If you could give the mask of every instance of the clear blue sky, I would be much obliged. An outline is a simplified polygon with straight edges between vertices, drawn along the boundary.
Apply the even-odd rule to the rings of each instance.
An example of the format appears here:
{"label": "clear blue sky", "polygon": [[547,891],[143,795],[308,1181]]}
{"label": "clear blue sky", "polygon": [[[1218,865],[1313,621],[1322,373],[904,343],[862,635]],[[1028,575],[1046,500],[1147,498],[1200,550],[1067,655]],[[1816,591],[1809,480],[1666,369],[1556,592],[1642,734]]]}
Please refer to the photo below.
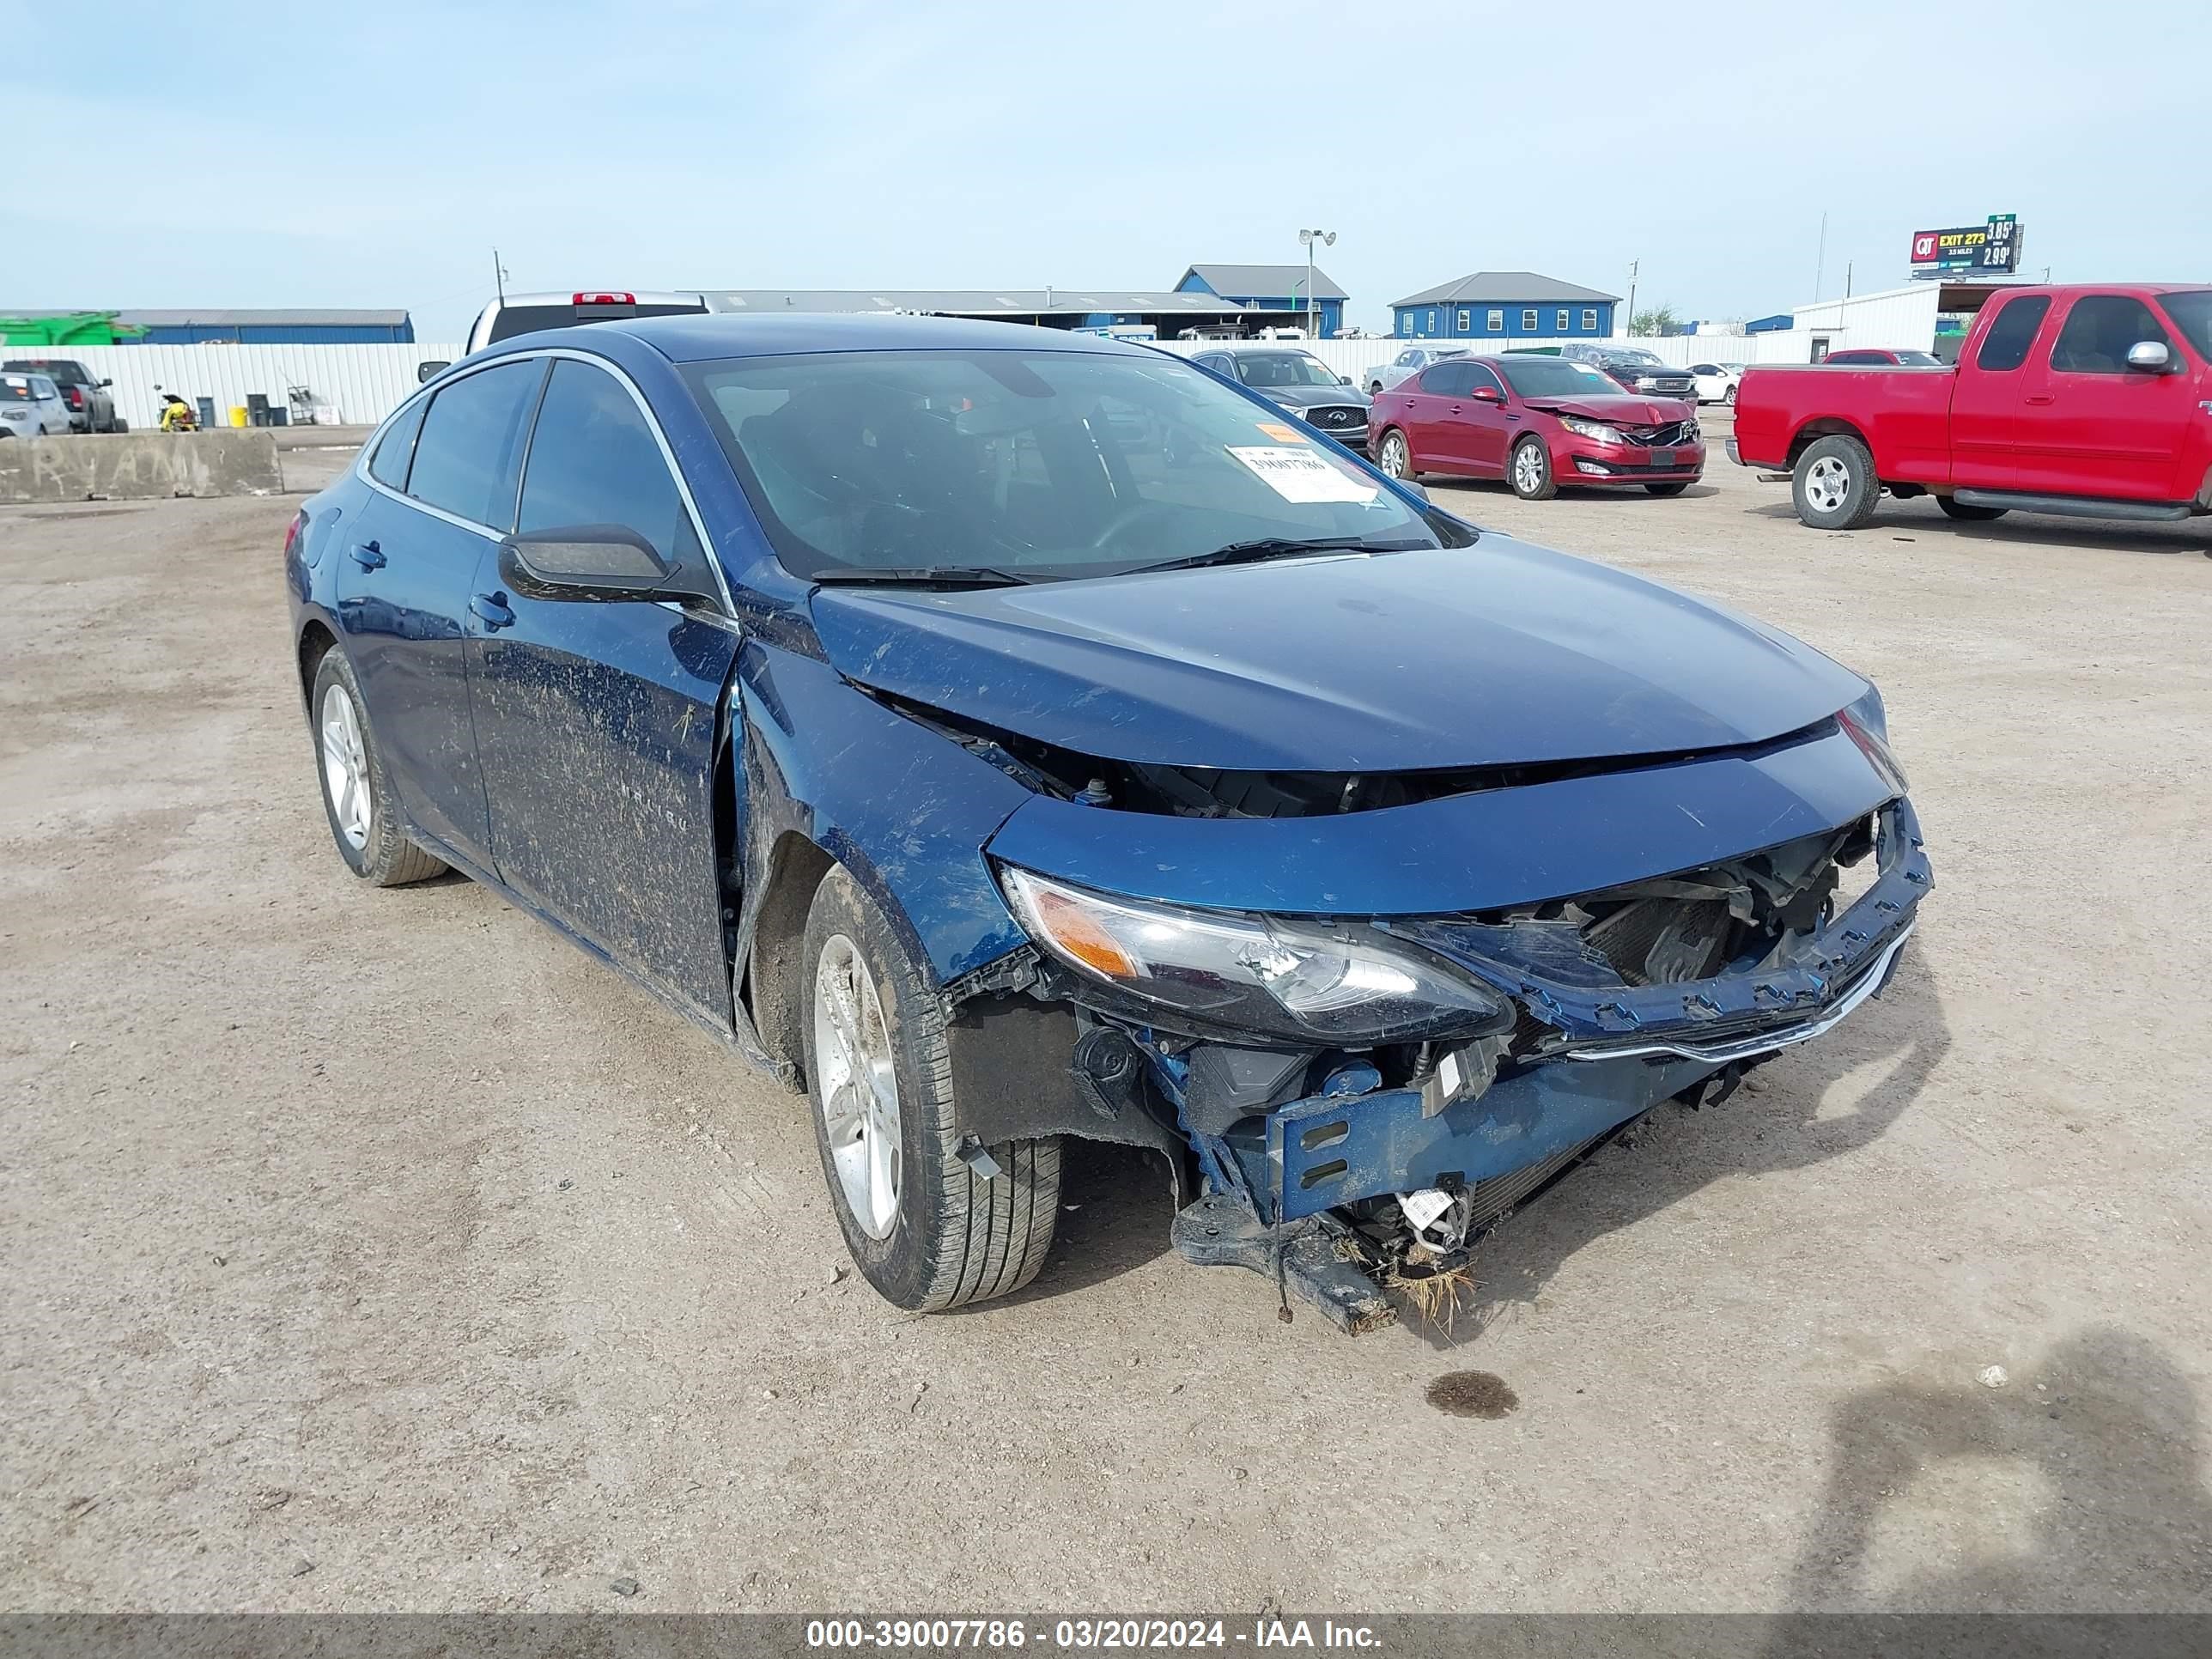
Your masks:
{"label": "clear blue sky", "polygon": [[[1385,326],[1389,300],[1479,268],[1525,268],[1615,293],[1640,259],[1639,297],[1698,318],[1752,317],[1841,292],[1847,262],[1858,292],[1901,283],[1911,232],[2018,213],[2030,270],[2058,278],[2212,278],[2212,189],[2204,178],[2205,76],[2212,70],[2212,6],[2193,0],[2104,7],[2023,0],[1993,9],[1863,0],[1834,7],[1231,3],[687,3],[685,0],[501,0],[479,4],[0,0],[7,136],[0,157],[0,307],[391,306],[410,308],[424,340],[454,339],[491,290],[494,244],[517,287],[1170,285],[1192,261],[1297,261],[1301,225],[1339,231],[1324,265],[1352,294],[1352,320]],[[1829,218],[1822,295],[1813,293],[1821,212]]]}

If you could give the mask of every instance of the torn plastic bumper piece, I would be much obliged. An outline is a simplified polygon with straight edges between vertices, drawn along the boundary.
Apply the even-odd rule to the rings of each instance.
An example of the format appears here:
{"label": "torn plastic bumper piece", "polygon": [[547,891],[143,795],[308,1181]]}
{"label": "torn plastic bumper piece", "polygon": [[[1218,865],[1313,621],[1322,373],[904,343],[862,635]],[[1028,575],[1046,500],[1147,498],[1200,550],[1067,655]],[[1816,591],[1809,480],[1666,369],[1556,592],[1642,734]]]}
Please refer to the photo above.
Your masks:
{"label": "torn plastic bumper piece", "polygon": [[1237,1265],[1271,1277],[1276,1273],[1279,1249],[1284,1290],[1317,1308],[1339,1328],[1353,1335],[1376,1330],[1395,1322],[1395,1313],[1385,1295],[1370,1278],[1338,1250],[1334,1233],[1312,1219],[1286,1224],[1279,1230],[1262,1222],[1250,1205],[1237,1194],[1211,1193],[1176,1213],[1170,1233],[1175,1249],[1187,1260],[1200,1266]]}
{"label": "torn plastic bumper piece", "polygon": [[1263,1168],[1255,1168],[1253,1152],[1237,1148],[1243,1171],[1256,1197],[1291,1222],[1366,1198],[1457,1182],[1470,1184],[1526,1168],[1592,1139],[1699,1081],[1717,1067],[1711,1062],[1683,1059],[1656,1061],[1639,1058],[1582,1065],[1548,1062],[1499,1079],[1478,1097],[1453,1102],[1435,1115],[1425,1115],[1419,1089],[1389,1089],[1355,1098],[1316,1097],[1293,1103],[1268,1116]]}

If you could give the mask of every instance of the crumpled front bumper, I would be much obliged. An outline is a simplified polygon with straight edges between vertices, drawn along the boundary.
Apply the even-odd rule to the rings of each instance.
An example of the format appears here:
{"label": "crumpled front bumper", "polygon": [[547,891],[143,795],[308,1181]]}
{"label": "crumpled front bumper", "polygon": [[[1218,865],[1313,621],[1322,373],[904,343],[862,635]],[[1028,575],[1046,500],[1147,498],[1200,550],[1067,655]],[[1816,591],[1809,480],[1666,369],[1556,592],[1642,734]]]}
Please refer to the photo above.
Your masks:
{"label": "crumpled front bumper", "polygon": [[1419,1088],[1294,1100],[1268,1116],[1266,1146],[1237,1149],[1241,1172],[1268,1218],[1296,1219],[1363,1199],[1441,1184],[1453,1176],[1469,1184],[1521,1171],[1581,1146],[1725,1067],[1808,1041],[1831,1029],[1887,984],[1933,878],[1911,804],[1900,797],[1881,811],[1876,845],[1878,878],[1850,907],[1776,961],[1689,983],[1630,987],[1589,960],[1568,924],[1537,922],[1488,925],[1441,918],[1392,924],[1516,999],[1554,1032],[1530,1060],[1508,1064],[1487,1087],[1427,1114]]}

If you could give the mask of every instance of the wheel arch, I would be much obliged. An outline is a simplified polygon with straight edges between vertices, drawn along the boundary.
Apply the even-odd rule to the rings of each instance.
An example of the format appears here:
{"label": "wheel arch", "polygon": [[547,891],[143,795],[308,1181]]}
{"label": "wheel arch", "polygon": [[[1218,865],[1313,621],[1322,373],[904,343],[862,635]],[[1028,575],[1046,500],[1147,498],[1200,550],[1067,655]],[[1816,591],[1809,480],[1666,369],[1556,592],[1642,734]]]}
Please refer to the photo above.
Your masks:
{"label": "wheel arch", "polygon": [[1825,416],[1813,418],[1800,426],[1792,435],[1787,453],[1786,466],[1793,471],[1805,451],[1821,438],[1831,436],[1849,436],[1866,447],[1871,457],[1873,446],[1866,433],[1852,422],[1843,417]]}
{"label": "wheel arch", "polygon": [[325,656],[338,644],[335,632],[319,618],[310,617],[301,627],[295,647],[303,705],[311,699],[316,674]]}

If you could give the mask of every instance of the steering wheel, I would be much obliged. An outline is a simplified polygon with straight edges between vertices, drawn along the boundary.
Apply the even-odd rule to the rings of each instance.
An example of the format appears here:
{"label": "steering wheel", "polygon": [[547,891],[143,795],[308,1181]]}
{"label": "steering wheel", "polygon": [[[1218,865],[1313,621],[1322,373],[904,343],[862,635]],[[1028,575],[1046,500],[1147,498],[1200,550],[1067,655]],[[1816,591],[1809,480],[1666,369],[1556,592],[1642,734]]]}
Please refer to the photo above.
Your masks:
{"label": "steering wheel", "polygon": [[1103,550],[1115,542],[1129,529],[1149,516],[1165,514],[1170,510],[1165,503],[1140,501],[1115,514],[1091,539],[1088,544],[1092,550]]}

